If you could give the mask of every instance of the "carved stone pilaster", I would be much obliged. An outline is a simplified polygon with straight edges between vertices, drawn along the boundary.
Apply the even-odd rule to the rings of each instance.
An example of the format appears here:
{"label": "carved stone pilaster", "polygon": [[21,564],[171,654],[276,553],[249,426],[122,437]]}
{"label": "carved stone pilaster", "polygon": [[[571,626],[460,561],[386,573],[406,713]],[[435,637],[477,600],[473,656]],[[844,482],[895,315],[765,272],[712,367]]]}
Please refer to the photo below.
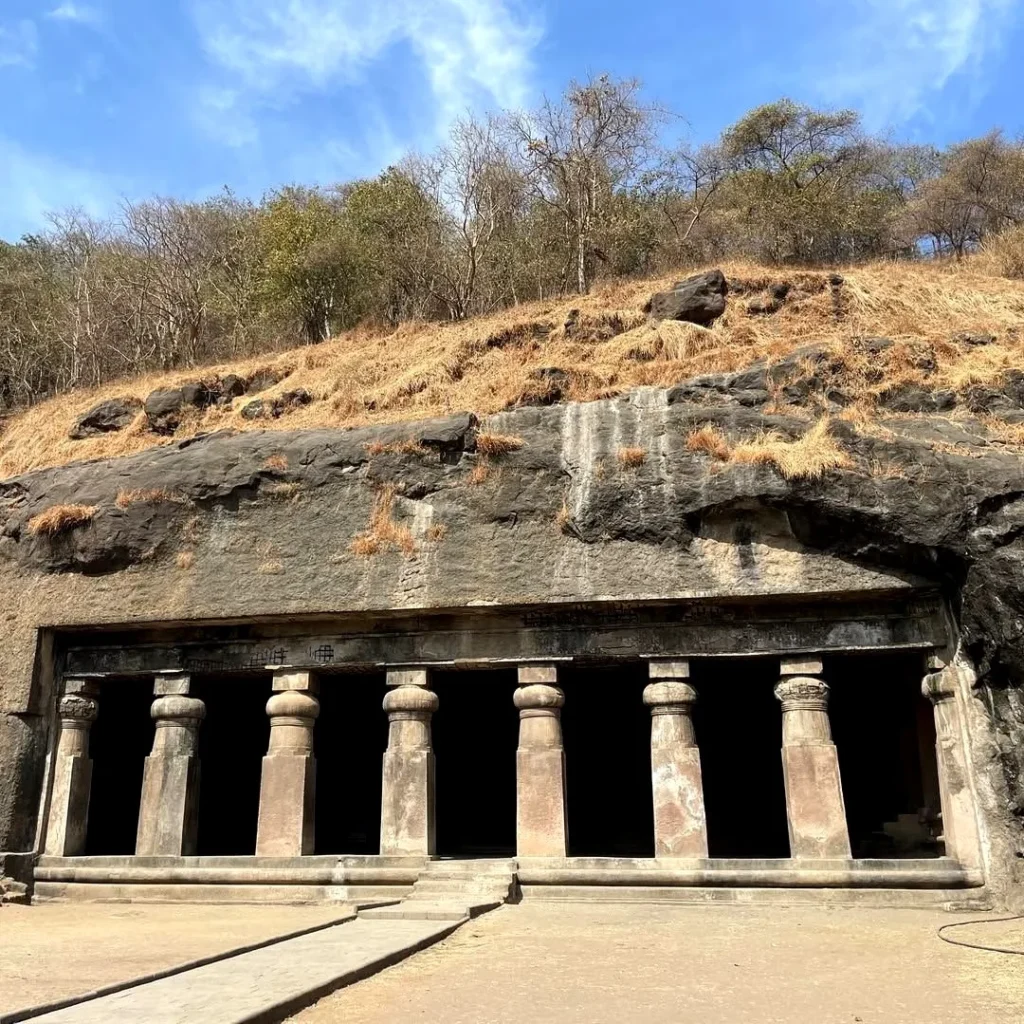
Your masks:
{"label": "carved stone pilaster", "polygon": [[46,832],[45,853],[57,856],[77,856],[85,852],[92,779],[92,762],[89,756],[89,738],[92,725],[98,716],[99,704],[94,684],[79,680],[67,680],[64,692],[58,699],[59,733],[54,759],[53,781]]}
{"label": "carved stone pilaster", "polygon": [[196,853],[200,764],[198,756],[198,731],[206,712],[204,701],[182,694],[178,683],[173,684],[179,692],[166,693],[168,686],[159,679],[154,690],[165,693],[153,701],[150,714],[155,723],[153,748],[145,763],[136,848],[138,856],[190,856]]}
{"label": "carved stone pilaster", "polygon": [[[691,712],[697,699],[697,691],[688,684],[674,679],[654,681],[644,689],[643,698],[651,713],[651,755],[656,857],[706,858],[708,854],[705,810],[700,756],[696,741]],[[652,677],[659,668],[652,663],[650,670]]]}
{"label": "carved stone pilaster", "polygon": [[[290,677],[279,689],[268,701],[266,708],[270,721],[270,734],[267,755],[263,758],[256,849],[257,856],[291,857],[309,855],[314,852],[315,832],[315,794],[316,766],[313,751],[313,731],[320,709],[319,702],[308,689],[295,688]],[[306,676],[305,687],[315,687],[315,680]]]}
{"label": "carved stone pilaster", "polygon": [[389,718],[389,738],[383,761],[381,836],[380,855],[412,855],[431,856],[436,852],[435,764],[431,738],[431,720],[439,705],[438,696],[426,686],[426,675],[412,684],[403,681],[388,691],[382,705]]}
{"label": "carved stone pilaster", "polygon": [[821,678],[805,673],[822,671],[822,663],[816,659],[783,660],[781,668],[782,680],[775,686],[775,695],[782,705],[782,750],[791,854],[795,858],[851,858],[851,851],[837,753],[832,737],[828,714],[829,687]]}
{"label": "carved stone pilaster", "polygon": [[514,703],[520,714],[520,730],[517,754],[517,855],[522,856],[565,857],[567,853],[567,824],[565,762],[560,719],[560,712],[565,700],[563,692],[553,684],[558,680],[555,666],[528,666],[519,669],[520,686],[514,694]]}

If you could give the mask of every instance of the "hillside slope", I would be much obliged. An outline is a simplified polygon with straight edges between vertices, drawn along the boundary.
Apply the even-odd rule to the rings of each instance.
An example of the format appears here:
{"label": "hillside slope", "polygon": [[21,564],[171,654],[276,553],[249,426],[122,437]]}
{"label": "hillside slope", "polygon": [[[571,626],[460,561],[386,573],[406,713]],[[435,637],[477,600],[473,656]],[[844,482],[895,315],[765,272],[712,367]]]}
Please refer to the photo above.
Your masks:
{"label": "hillside slope", "polygon": [[[866,427],[880,417],[930,412],[983,418],[994,439],[1015,445],[1024,433],[1015,423],[1022,403],[1007,397],[1007,376],[1024,367],[1024,284],[984,274],[977,265],[878,263],[840,271],[789,271],[739,263],[722,265],[731,287],[727,312],[709,329],[679,322],[648,323],[643,309],[652,292],[670,285],[670,278],[607,285],[590,295],[529,304],[491,316],[455,324],[411,323],[389,333],[355,330],[318,346],[296,349],[268,359],[151,376],[56,397],[10,419],[0,435],[0,478],[71,461],[124,455],[217,430],[342,428],[396,422],[467,410],[482,417],[518,406],[607,398],[640,386],[671,386],[697,375],[736,371],[763,361],[772,366],[812,343],[821,346],[784,379],[772,378],[766,411],[783,411],[795,403],[804,417],[826,412]],[[202,380],[220,400],[173,416],[165,433],[155,432],[141,405],[152,392]],[[97,403],[110,398],[126,399],[135,415],[124,429],[74,441],[68,436],[78,417]],[[232,388],[220,395],[221,383],[233,376]],[[893,345],[864,342],[878,337],[893,341]]]}

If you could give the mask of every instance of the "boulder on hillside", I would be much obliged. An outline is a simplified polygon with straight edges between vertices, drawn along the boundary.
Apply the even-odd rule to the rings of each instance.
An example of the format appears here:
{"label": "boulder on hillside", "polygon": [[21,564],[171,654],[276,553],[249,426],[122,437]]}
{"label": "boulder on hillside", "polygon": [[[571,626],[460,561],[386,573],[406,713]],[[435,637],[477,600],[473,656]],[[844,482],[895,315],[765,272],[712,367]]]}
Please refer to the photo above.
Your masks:
{"label": "boulder on hillside", "polygon": [[140,401],[133,398],[106,399],[78,417],[69,431],[68,438],[78,440],[122,430],[132,423],[141,405]]}
{"label": "boulder on hillside", "polygon": [[221,392],[219,387],[213,387],[201,381],[187,383],[175,388],[154,390],[147,398],[144,407],[150,428],[153,432],[161,434],[173,434],[180,422],[182,412],[189,407],[203,409],[213,404],[220,398]]}
{"label": "boulder on hillside", "polygon": [[725,312],[728,284],[722,271],[716,269],[675,283],[671,290],[654,294],[650,299],[648,311],[652,320],[673,320],[690,322],[707,327]]}
{"label": "boulder on hillside", "polygon": [[249,420],[269,418],[278,418],[285,414],[303,406],[310,404],[313,400],[312,394],[305,389],[300,388],[288,391],[279,396],[272,399],[254,399],[243,406],[240,412],[242,417]]}

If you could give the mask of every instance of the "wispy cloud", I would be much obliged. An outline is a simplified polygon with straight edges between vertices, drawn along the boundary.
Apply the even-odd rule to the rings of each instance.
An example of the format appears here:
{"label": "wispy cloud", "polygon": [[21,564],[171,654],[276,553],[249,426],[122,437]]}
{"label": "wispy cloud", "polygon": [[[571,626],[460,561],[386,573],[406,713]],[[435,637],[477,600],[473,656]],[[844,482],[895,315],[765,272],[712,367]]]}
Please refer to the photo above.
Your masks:
{"label": "wispy cloud", "polygon": [[116,205],[125,183],[117,182],[90,171],[73,167],[47,156],[32,151],[13,140],[0,136],[0,238],[13,239],[26,232],[36,231],[47,225],[47,212],[72,207],[83,209],[89,215],[98,217],[108,213]]}
{"label": "wispy cloud", "polygon": [[0,67],[33,67],[38,47],[38,36],[35,24],[29,19],[23,19],[9,24],[0,23]]}
{"label": "wispy cloud", "polygon": [[102,16],[98,8],[76,3],[71,0],[65,0],[49,11],[47,17],[55,20],[78,23],[93,26],[99,25],[102,20]]}
{"label": "wispy cloud", "polygon": [[998,49],[1015,12],[1020,8],[1019,0],[851,0],[852,11],[843,17],[844,31],[825,47],[830,67],[819,76],[819,87],[830,99],[858,104],[870,125],[904,121],[925,110],[936,95],[955,78],[963,76],[976,86],[982,82],[986,58]]}
{"label": "wispy cloud", "polygon": [[539,24],[513,5],[516,0],[194,0],[193,12],[205,51],[231,82],[230,90],[220,89],[210,94],[216,102],[232,91],[237,105],[265,100],[280,104],[282,95],[324,91],[336,85],[356,83],[394,44],[403,43],[416,55],[429,83],[440,126],[478,100],[505,105],[519,105],[529,93],[532,50],[540,38]]}

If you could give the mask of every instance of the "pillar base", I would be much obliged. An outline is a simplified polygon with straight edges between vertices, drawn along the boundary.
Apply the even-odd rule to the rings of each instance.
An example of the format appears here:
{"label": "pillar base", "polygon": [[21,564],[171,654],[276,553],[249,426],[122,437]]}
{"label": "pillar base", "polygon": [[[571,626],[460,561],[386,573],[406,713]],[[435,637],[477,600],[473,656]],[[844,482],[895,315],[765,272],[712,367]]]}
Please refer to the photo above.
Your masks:
{"label": "pillar base", "polygon": [[256,856],[305,856],[313,854],[315,839],[315,788],[316,766],[313,756],[278,756],[264,756],[262,763],[261,790],[256,847]]}
{"label": "pillar base", "polygon": [[45,845],[45,854],[60,856],[74,856],[83,854],[85,850],[93,766],[91,759],[86,756],[57,756],[55,760],[49,819]]}
{"label": "pillar base", "polygon": [[517,752],[517,855],[521,857],[567,857],[567,840],[565,786],[565,763],[564,752],[561,748],[549,749],[520,748]]}
{"label": "pillar base", "polygon": [[695,747],[677,749],[652,749],[652,766],[655,830],[655,855],[659,858],[708,858],[708,849],[702,775],[699,750]]}
{"label": "pillar base", "polygon": [[145,762],[136,849],[137,856],[191,856],[196,855],[198,816],[199,758],[195,755],[178,755],[162,756],[150,755]]}
{"label": "pillar base", "polygon": [[431,749],[396,748],[383,754],[383,787],[380,854],[387,856],[432,856],[436,849],[434,801],[434,783],[435,759]]}
{"label": "pillar base", "polygon": [[851,852],[837,758],[834,744],[783,746],[782,755],[788,812],[790,846],[792,858],[851,858]]}

